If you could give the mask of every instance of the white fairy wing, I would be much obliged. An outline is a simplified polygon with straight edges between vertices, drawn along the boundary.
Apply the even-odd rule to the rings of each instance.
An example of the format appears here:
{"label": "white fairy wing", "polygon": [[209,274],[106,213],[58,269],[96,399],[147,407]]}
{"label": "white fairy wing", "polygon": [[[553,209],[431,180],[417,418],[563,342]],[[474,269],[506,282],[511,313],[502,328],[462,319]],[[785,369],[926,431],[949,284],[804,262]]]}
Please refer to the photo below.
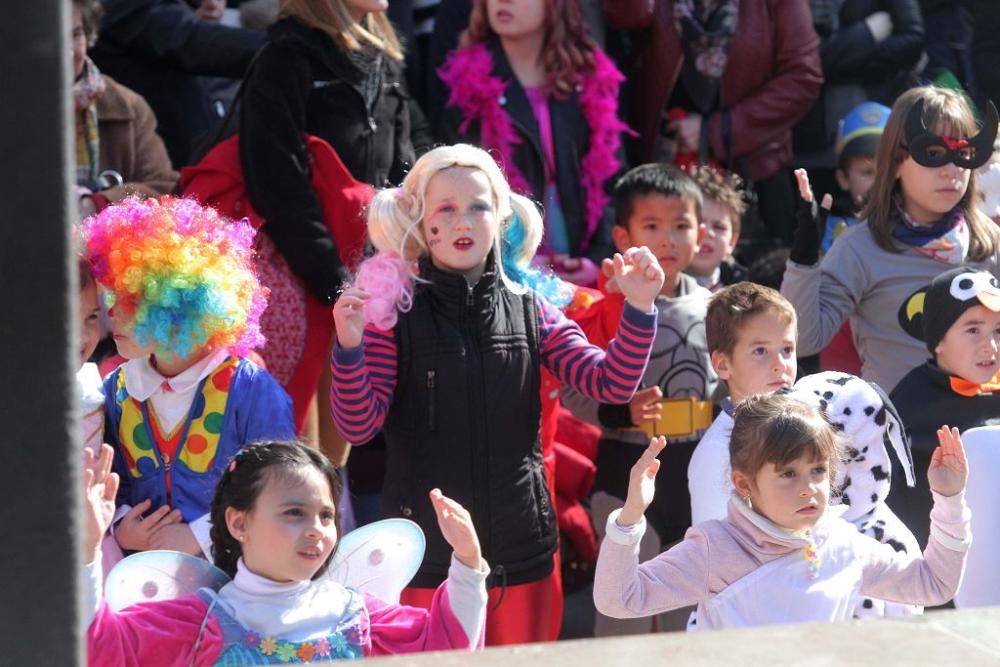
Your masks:
{"label": "white fairy wing", "polygon": [[176,551],[156,550],[136,553],[118,562],[109,573],[105,583],[105,598],[110,608],[116,612],[137,603],[169,600],[195,593],[199,588],[209,588],[217,591],[230,581],[230,577],[220,569],[203,559]]}
{"label": "white fairy wing", "polygon": [[425,548],[425,537],[419,526],[412,521],[394,518],[374,522],[346,534],[340,541],[326,576],[349,588],[373,595],[388,603],[398,603],[400,594],[416,573],[423,559]]}

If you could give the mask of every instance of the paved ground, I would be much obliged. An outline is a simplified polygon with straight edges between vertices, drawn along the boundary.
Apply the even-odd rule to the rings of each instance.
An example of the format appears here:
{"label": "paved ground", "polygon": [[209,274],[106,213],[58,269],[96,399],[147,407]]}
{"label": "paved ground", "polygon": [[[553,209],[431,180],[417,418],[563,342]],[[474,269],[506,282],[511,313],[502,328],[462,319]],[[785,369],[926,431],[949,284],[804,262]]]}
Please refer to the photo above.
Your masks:
{"label": "paved ground", "polygon": [[[463,653],[444,653],[394,657],[380,660],[390,666],[439,667],[643,667],[650,665],[734,666],[755,665],[803,667],[887,667],[891,665],[950,667],[1000,666],[1000,607],[977,610],[941,611],[904,619],[883,619],[833,624],[805,624],[709,633],[668,633],[601,640],[576,640],[487,650],[474,656]],[[578,607],[568,604],[573,619]]]}

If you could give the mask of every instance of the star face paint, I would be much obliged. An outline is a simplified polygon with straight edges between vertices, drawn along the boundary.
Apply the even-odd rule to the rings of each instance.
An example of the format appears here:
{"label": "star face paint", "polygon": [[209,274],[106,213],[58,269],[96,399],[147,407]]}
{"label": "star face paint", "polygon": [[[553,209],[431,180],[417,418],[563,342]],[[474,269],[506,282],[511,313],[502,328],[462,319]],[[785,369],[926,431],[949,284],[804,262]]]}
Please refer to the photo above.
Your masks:
{"label": "star face paint", "polygon": [[951,163],[966,169],[975,169],[985,164],[992,155],[994,142],[997,136],[1000,119],[996,108],[992,102],[988,103],[986,120],[982,130],[973,137],[956,139],[935,134],[926,127],[923,119],[924,101],[919,99],[908,112],[904,127],[905,146],[915,162],[924,167],[938,167]]}

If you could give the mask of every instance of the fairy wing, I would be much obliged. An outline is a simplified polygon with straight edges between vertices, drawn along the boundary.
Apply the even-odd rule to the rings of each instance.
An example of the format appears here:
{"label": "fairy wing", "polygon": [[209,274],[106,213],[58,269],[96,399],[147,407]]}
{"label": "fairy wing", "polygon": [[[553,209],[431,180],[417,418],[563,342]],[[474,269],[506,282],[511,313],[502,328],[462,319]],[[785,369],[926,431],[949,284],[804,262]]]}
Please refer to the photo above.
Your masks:
{"label": "fairy wing", "polygon": [[397,603],[402,591],[416,573],[423,559],[425,548],[425,536],[417,524],[409,520],[394,518],[374,522],[348,533],[340,540],[327,576],[345,586],[378,597],[386,602]]}
{"label": "fairy wing", "polygon": [[105,598],[110,608],[116,612],[137,603],[174,599],[194,593],[201,588],[209,588],[217,591],[230,581],[230,577],[220,569],[203,559],[176,551],[154,550],[134,554],[122,560],[113,567],[105,581]]}

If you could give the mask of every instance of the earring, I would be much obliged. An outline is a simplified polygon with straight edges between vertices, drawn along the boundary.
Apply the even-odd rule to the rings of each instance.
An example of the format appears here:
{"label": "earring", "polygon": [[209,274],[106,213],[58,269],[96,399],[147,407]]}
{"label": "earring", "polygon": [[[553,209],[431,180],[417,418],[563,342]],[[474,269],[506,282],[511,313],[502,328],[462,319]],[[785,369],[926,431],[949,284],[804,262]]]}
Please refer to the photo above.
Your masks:
{"label": "earring", "polygon": [[747,494],[744,498],[746,502],[749,509],[753,509],[751,498],[749,494]]}

